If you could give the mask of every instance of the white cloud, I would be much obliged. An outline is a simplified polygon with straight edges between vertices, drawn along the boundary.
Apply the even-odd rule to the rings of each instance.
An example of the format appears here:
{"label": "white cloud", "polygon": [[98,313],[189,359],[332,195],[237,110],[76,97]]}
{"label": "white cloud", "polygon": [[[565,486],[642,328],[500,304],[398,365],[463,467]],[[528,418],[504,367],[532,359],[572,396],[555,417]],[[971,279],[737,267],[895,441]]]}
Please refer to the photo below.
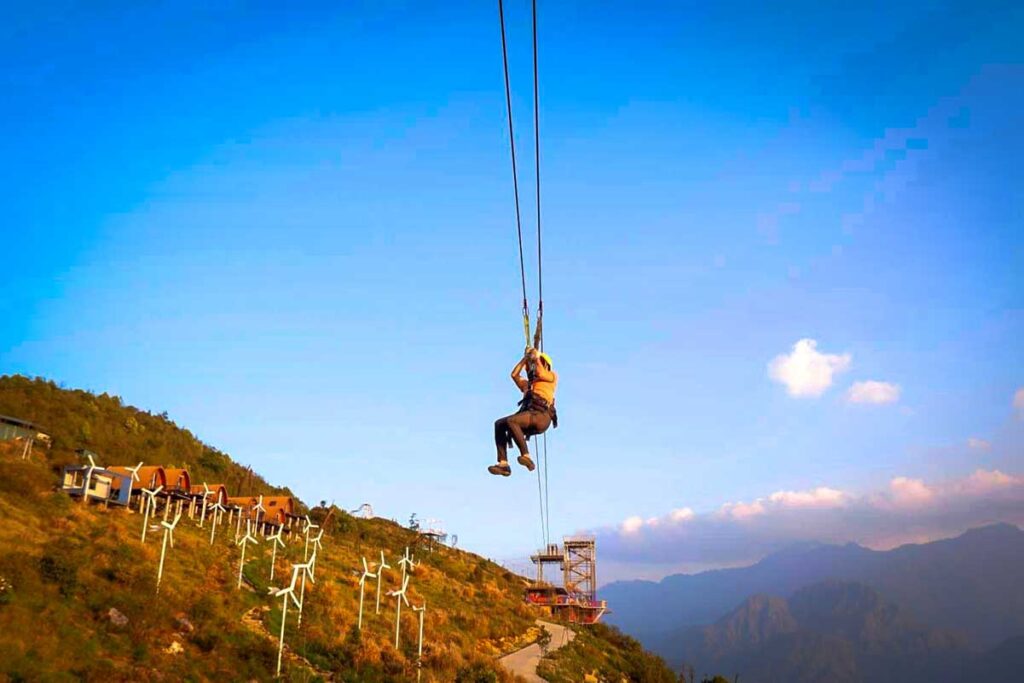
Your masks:
{"label": "white cloud", "polygon": [[854,403],[885,404],[899,401],[901,390],[899,385],[888,382],[869,380],[856,382],[851,386],[847,393],[847,402]]}
{"label": "white cloud", "polygon": [[1024,419],[1024,387],[1020,387],[1015,393],[1013,399],[1013,406],[1019,419]]}
{"label": "white cloud", "polygon": [[974,437],[972,437],[967,439],[967,444],[970,449],[980,451],[990,451],[992,446],[991,442],[985,439]]}
{"label": "white cloud", "polygon": [[852,360],[850,354],[826,354],[818,351],[816,340],[805,338],[795,343],[790,354],[782,354],[776,357],[769,363],[768,370],[770,378],[785,385],[790,396],[797,397],[818,397],[833,384],[833,376],[849,369]]}
{"label": "white cloud", "polygon": [[890,480],[889,491],[889,500],[899,506],[916,506],[930,502],[936,493],[921,480],[904,477],[897,477]]}
{"label": "white cloud", "polygon": [[820,508],[839,507],[845,504],[850,496],[842,491],[827,487],[819,487],[812,490],[804,491],[778,491],[769,496],[770,501],[786,507],[805,508]]}
{"label": "white cloud", "polygon": [[622,531],[627,534],[632,534],[637,532],[643,527],[644,521],[640,516],[632,516],[623,521],[621,525]]}
{"label": "white cloud", "polygon": [[728,503],[704,514],[682,507],[652,521],[633,516],[617,527],[597,531],[603,557],[617,566],[616,575],[628,578],[630,565],[642,567],[645,576],[665,575],[685,566],[721,567],[752,563],[772,552],[798,542],[859,543],[879,550],[910,542],[922,542],[956,535],[970,528],[999,521],[1024,525],[1024,476],[997,470],[980,469],[956,479],[936,483],[906,476],[895,477],[879,490],[856,494],[824,485],[804,490],[782,490],[751,500]]}
{"label": "white cloud", "polygon": [[1024,484],[1024,478],[1008,475],[998,470],[986,470],[978,469],[960,484],[963,491],[981,495],[992,493],[1006,488]]}
{"label": "white cloud", "polygon": [[694,518],[695,514],[693,510],[689,507],[685,507],[672,510],[669,515],[669,519],[674,522],[682,522]]}
{"label": "white cloud", "polygon": [[753,502],[748,504],[743,502],[737,503],[727,503],[722,507],[721,512],[726,515],[738,520],[744,520],[764,514],[766,511],[762,499],[758,499]]}

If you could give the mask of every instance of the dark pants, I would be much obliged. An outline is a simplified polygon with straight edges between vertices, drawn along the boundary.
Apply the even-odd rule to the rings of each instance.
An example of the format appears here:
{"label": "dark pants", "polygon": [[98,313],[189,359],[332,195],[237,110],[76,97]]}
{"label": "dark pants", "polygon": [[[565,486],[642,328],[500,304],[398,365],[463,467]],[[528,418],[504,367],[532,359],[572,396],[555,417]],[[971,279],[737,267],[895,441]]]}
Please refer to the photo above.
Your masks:
{"label": "dark pants", "polygon": [[547,412],[526,410],[497,420],[494,425],[495,441],[499,462],[507,462],[507,447],[510,437],[514,442],[521,454],[529,454],[527,438],[545,432],[551,424],[551,415]]}

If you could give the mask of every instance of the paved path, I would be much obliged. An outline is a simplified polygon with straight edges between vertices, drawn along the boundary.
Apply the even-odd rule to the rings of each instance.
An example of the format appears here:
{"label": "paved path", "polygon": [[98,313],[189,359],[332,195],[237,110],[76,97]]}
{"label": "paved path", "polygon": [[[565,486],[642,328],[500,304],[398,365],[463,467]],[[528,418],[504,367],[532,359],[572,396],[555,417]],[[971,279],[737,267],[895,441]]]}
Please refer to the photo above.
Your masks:
{"label": "paved path", "polygon": [[[502,666],[514,674],[520,676],[528,683],[546,683],[545,679],[537,675],[536,671],[543,654],[539,645],[535,643],[499,659]],[[551,634],[551,641],[549,647],[549,652],[553,652],[574,639],[575,634],[572,630],[560,625],[537,620],[537,624],[547,629]]]}

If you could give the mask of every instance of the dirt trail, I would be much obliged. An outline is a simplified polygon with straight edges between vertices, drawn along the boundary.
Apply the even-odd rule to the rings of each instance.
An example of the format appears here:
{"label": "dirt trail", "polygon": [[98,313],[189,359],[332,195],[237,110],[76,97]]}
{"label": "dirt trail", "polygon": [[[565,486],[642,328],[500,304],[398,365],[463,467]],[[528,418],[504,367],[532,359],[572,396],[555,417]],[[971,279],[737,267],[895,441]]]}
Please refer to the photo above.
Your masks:
{"label": "dirt trail", "polygon": [[[262,613],[270,611],[270,606],[256,606],[245,612],[241,618],[241,623],[250,630],[271,640],[276,651],[279,640],[279,635],[271,634],[266,628],[261,617]],[[319,669],[306,659],[293,651],[288,644],[288,634],[286,634],[283,650],[282,674],[289,665],[298,666],[306,669],[327,681],[332,681],[334,676],[331,672]]]}
{"label": "dirt trail", "polygon": [[[537,675],[537,667],[544,654],[539,645],[535,643],[503,657],[499,660],[502,666],[514,674],[521,677],[528,683],[546,683],[545,679]],[[552,652],[560,648],[574,639],[575,633],[565,626],[537,620],[537,624],[547,629],[551,636],[551,640],[548,651]]]}

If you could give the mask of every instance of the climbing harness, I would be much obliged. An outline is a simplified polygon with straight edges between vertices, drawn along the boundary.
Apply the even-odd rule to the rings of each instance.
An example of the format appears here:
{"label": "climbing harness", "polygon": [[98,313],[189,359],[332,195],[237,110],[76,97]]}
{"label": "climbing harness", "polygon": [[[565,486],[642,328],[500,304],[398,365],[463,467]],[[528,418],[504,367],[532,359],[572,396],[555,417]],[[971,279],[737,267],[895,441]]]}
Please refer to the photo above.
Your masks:
{"label": "climbing harness", "polygon": [[[526,345],[543,352],[543,299],[541,191],[539,131],[539,83],[537,21],[537,2],[533,0],[532,8],[534,126],[537,262],[538,298],[537,317],[531,345],[531,326],[527,292],[522,225],[512,107],[510,79],[503,0],[498,0],[499,17],[509,134],[521,282],[523,328]],[[547,441],[545,432],[539,440],[534,436],[533,443],[543,442],[543,455],[537,465],[538,489],[542,536],[546,545],[550,536],[549,527]],[[545,411],[550,410],[553,425],[557,425],[557,418],[553,406],[545,406]]]}

